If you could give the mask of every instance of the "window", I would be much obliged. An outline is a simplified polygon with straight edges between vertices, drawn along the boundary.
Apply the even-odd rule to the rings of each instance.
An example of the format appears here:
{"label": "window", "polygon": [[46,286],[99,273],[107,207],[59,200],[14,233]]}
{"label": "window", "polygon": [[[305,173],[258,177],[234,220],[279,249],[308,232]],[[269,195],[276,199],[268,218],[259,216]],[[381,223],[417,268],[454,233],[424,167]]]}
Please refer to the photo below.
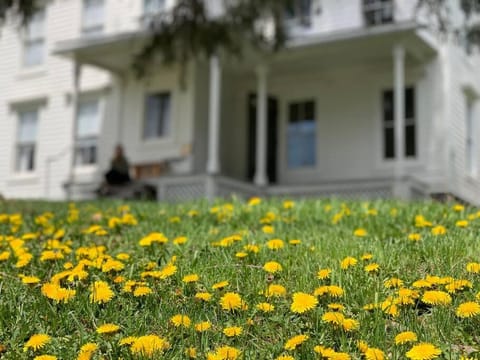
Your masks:
{"label": "window", "polygon": [[287,20],[295,24],[306,26],[309,26],[311,22],[312,6],[312,0],[296,0],[290,2],[286,10],[286,14]]}
{"label": "window", "polygon": [[24,44],[23,64],[27,67],[43,64],[45,54],[45,21],[46,13],[45,9],[40,9],[33,14],[27,26]]}
{"label": "window", "polygon": [[475,139],[476,127],[474,121],[474,102],[471,98],[467,98],[466,101],[466,160],[465,158],[466,166],[466,170],[469,175],[475,176],[477,171],[477,155],[477,146]]}
{"label": "window", "polygon": [[363,0],[363,10],[365,21],[366,26],[372,26],[390,23],[393,22],[393,0]]}
{"label": "window", "polygon": [[38,121],[38,111],[36,108],[35,110],[21,111],[18,114],[17,142],[16,147],[16,161],[15,170],[18,172],[30,172],[35,170],[35,164],[36,144]]}
{"label": "window", "polygon": [[316,162],[316,135],[315,112],[315,105],[314,101],[306,101],[302,102],[289,103],[289,114],[287,130],[287,164],[289,168],[296,168],[314,166]]}
{"label": "window", "polygon": [[[387,90],[383,92],[383,138],[384,144],[383,155],[385,159],[391,159],[395,158],[395,146],[394,123],[394,94],[393,90]],[[405,88],[405,157],[416,157],[416,143],[415,98],[415,92],[413,87]]]}
{"label": "window", "polygon": [[95,164],[97,161],[97,142],[100,131],[100,108],[98,100],[89,100],[87,101],[81,101],[78,106],[76,137],[75,158],[75,165],[79,166]]}
{"label": "window", "polygon": [[163,137],[169,134],[170,118],[170,93],[157,93],[155,94],[151,94],[146,97],[145,106],[145,114],[144,131],[143,133],[144,139],[149,139]]}
{"label": "window", "polygon": [[157,14],[165,9],[165,0],[144,0],[144,14],[147,15],[153,15]]}
{"label": "window", "polygon": [[82,28],[82,33],[85,35],[97,35],[102,33],[104,29],[105,12],[104,5],[104,0],[84,0],[83,3]]}

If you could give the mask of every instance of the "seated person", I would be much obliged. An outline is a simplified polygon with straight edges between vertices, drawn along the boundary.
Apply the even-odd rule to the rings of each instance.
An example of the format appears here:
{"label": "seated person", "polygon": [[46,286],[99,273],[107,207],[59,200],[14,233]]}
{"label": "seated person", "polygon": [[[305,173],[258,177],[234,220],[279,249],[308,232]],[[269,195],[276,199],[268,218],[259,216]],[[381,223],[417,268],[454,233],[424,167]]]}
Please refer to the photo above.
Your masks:
{"label": "seated person", "polygon": [[116,145],[114,156],[111,161],[111,165],[110,169],[105,175],[106,182],[110,185],[123,185],[130,182],[129,168],[129,164],[124,154],[122,145]]}

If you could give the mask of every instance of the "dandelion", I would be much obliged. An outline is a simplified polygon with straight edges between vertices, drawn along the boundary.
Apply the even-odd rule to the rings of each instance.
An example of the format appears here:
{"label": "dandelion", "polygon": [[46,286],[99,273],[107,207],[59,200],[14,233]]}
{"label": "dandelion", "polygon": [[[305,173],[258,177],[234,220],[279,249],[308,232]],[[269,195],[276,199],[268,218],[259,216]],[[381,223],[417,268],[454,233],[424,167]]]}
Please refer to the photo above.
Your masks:
{"label": "dandelion", "polygon": [[35,276],[21,276],[22,283],[29,285],[39,283],[41,281],[40,278],[39,278]]}
{"label": "dandelion", "polygon": [[365,272],[370,273],[378,272],[379,268],[380,268],[379,264],[375,263],[373,263],[366,265],[364,268]]}
{"label": "dandelion", "polygon": [[323,322],[328,323],[340,326],[344,322],[345,318],[345,317],[342,313],[338,312],[326,312],[322,317],[322,321],[325,321]]}
{"label": "dandelion", "polygon": [[195,347],[189,347],[185,350],[185,354],[188,358],[193,359],[197,358],[197,351]]}
{"label": "dandelion", "polygon": [[266,234],[273,234],[275,230],[274,231],[274,227],[269,225],[266,225],[262,227],[262,231]]}
{"label": "dandelion", "polygon": [[403,282],[401,279],[397,278],[391,278],[384,281],[384,287],[389,289],[394,288],[400,288],[402,285],[403,287]]}
{"label": "dandelion", "polygon": [[466,264],[466,268],[467,272],[471,273],[475,273],[476,274],[480,273],[480,263],[473,262]]}
{"label": "dandelion", "polygon": [[287,355],[282,355],[278,356],[275,360],[295,360],[293,356]]}
{"label": "dandelion", "polygon": [[235,360],[240,356],[241,352],[237,349],[233,347],[227,346],[224,346],[217,348],[215,354],[220,360]]}
{"label": "dandelion", "polygon": [[262,200],[260,199],[262,198],[257,197],[253,197],[251,198],[250,198],[247,204],[249,205],[247,206],[255,206],[260,204]]}
{"label": "dandelion", "polygon": [[363,237],[367,236],[367,232],[366,229],[362,228],[357,228],[359,229],[354,230],[354,236],[359,237]]}
{"label": "dandelion", "polygon": [[373,254],[369,253],[366,253],[361,256],[361,260],[366,261],[371,260],[373,258]]}
{"label": "dandelion", "polygon": [[431,231],[433,235],[437,236],[446,234],[446,228],[444,226],[440,225],[433,227]]}
{"label": "dandelion", "polygon": [[146,286],[140,286],[136,287],[133,293],[134,297],[142,297],[150,294],[154,292],[153,291],[150,287]]}
{"label": "dandelion", "polygon": [[180,314],[178,314],[171,317],[170,322],[176,327],[183,327],[187,328],[190,326],[191,322],[190,318],[188,316]]}
{"label": "dandelion", "polygon": [[52,355],[41,355],[34,357],[34,360],[57,360],[57,357]]}
{"label": "dandelion", "polygon": [[48,343],[50,342],[51,338],[49,335],[45,334],[33,334],[25,344],[24,347],[24,351],[26,351],[31,348],[35,351],[42,348]]}
{"label": "dandelion", "polygon": [[178,237],[173,240],[173,244],[178,245],[180,245],[185,244],[188,240],[188,238],[184,236],[179,236],[181,237]]}
{"label": "dandelion", "polygon": [[108,324],[104,324],[98,327],[97,326],[96,332],[100,334],[109,334],[118,332],[120,330],[120,326],[110,323],[106,323]]}
{"label": "dandelion", "polygon": [[441,350],[437,348],[432,344],[428,343],[421,343],[419,344],[414,346],[405,354],[407,358],[414,360],[428,360],[436,358],[441,354]]}
{"label": "dandelion", "polygon": [[182,281],[186,283],[190,283],[199,281],[199,275],[197,274],[190,274],[183,277]]}
{"label": "dandelion", "polygon": [[385,355],[383,351],[377,348],[368,348],[364,354],[366,359],[367,360],[383,360],[385,359]]}
{"label": "dandelion", "polygon": [[98,349],[98,345],[94,343],[85,343],[80,349],[80,351],[78,355],[77,360],[90,360],[93,355],[94,352]]}
{"label": "dandelion", "polygon": [[91,287],[90,288],[91,293],[89,297],[91,302],[96,303],[106,303],[110,301],[111,301],[114,296],[114,292],[111,289],[107,282],[103,281],[95,281]]}
{"label": "dandelion", "polygon": [[312,309],[316,307],[318,303],[318,302],[317,298],[309,294],[301,292],[297,292],[293,294],[293,301],[290,308],[292,312],[297,313],[303,313]]}
{"label": "dandelion", "polygon": [[278,250],[283,248],[284,247],[284,243],[283,240],[279,239],[273,239],[267,242],[267,247],[272,250]]}
{"label": "dandelion", "polygon": [[307,335],[298,335],[291,338],[285,343],[284,348],[286,350],[295,350],[296,348],[307,340],[308,340],[309,336]]}
{"label": "dandelion", "polygon": [[417,336],[414,332],[410,331],[406,331],[398,334],[395,338],[395,344],[398,345],[402,345],[410,342],[414,342],[417,341]]}
{"label": "dandelion", "polygon": [[324,269],[320,269],[317,274],[317,278],[321,280],[324,280],[329,278],[332,271],[331,269],[326,268]]}
{"label": "dandelion", "polygon": [[413,242],[417,242],[421,240],[421,234],[417,233],[411,233],[408,235],[408,239]]}
{"label": "dandelion", "polygon": [[228,337],[233,337],[238,336],[242,334],[243,330],[241,327],[235,326],[231,326],[233,327],[227,327],[223,329],[223,333]]}
{"label": "dandelion", "polygon": [[227,281],[223,281],[216,283],[213,285],[212,284],[212,289],[217,290],[223,289],[224,288],[228,286],[229,284],[229,282]]}
{"label": "dandelion", "polygon": [[209,321],[206,321],[202,322],[195,324],[195,330],[198,332],[203,332],[209,330],[211,327],[211,323]]}
{"label": "dandelion", "polygon": [[452,302],[452,298],[451,297],[448,293],[442,291],[438,291],[432,290],[434,291],[426,291],[422,297],[422,301],[427,304],[432,305],[448,305]]}
{"label": "dandelion", "polygon": [[156,335],[145,335],[134,339],[130,347],[131,351],[134,355],[138,355],[150,358],[153,358],[164,351],[170,347],[169,343],[164,339]]}
{"label": "dandelion", "polygon": [[66,303],[75,296],[76,290],[71,289],[63,288],[57,283],[45,283],[41,289],[42,294],[48,298],[53,300],[59,303],[61,302]]}
{"label": "dandelion", "polygon": [[348,269],[348,268],[356,265],[358,261],[356,258],[352,257],[345,257],[341,262],[341,268],[344,270]]}
{"label": "dandelion", "polygon": [[273,305],[269,303],[264,302],[257,304],[256,307],[259,310],[265,313],[274,311],[275,308],[274,305]]}
{"label": "dandelion", "polygon": [[211,298],[213,296],[209,293],[205,292],[197,292],[194,297],[197,299],[208,302]]}
{"label": "dandelion", "polygon": [[467,318],[475,316],[480,314],[480,306],[478,303],[474,302],[464,302],[459,305],[456,310],[456,315],[459,317],[463,318]]}
{"label": "dandelion", "polygon": [[268,297],[278,297],[285,296],[286,294],[286,289],[284,286],[276,284],[271,284],[267,289],[265,292],[265,296]]}
{"label": "dandelion", "polygon": [[458,220],[455,224],[456,227],[464,228],[468,226],[469,222],[466,220]]}
{"label": "dandelion", "polygon": [[240,295],[234,292],[227,292],[220,300],[220,304],[222,308],[223,309],[229,311],[237,310],[241,309],[242,305],[242,299]]}
{"label": "dandelion", "polygon": [[349,319],[345,319],[341,322],[341,326],[345,331],[350,332],[358,329],[360,325],[358,321],[354,319],[348,318]]}
{"label": "dandelion", "polygon": [[264,264],[263,268],[266,272],[273,273],[279,272],[282,271],[282,267],[280,263],[273,261],[271,261]]}

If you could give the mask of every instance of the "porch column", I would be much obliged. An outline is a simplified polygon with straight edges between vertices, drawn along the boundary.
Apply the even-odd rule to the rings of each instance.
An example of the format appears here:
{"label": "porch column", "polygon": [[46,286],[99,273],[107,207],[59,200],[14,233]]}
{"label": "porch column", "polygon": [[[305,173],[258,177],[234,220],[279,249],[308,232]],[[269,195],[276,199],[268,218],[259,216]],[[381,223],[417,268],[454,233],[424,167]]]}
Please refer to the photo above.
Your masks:
{"label": "porch column", "polygon": [[267,68],[265,65],[261,65],[256,68],[257,78],[257,95],[256,118],[256,165],[254,177],[254,184],[260,186],[264,186],[268,184],[268,180],[266,168],[267,156],[267,80]]}
{"label": "porch column", "polygon": [[394,176],[395,180],[394,191],[394,196],[400,198],[406,198],[408,195],[406,187],[402,182],[406,180],[403,178],[405,174],[404,168],[405,148],[405,50],[402,44],[396,44],[393,50],[394,74],[394,127],[395,161]]}
{"label": "porch column", "polygon": [[214,55],[210,59],[209,110],[208,146],[207,174],[212,175],[218,174],[220,170],[219,151],[220,123],[220,112],[221,70],[218,56]]}
{"label": "porch column", "polygon": [[71,145],[71,156],[69,166],[69,171],[67,193],[67,200],[71,200],[73,193],[73,186],[75,179],[75,174],[74,170],[75,164],[75,157],[76,141],[77,127],[78,113],[79,91],[81,72],[81,64],[76,60],[74,60],[73,73],[73,87],[72,92],[71,103],[73,107],[72,112],[72,122]]}

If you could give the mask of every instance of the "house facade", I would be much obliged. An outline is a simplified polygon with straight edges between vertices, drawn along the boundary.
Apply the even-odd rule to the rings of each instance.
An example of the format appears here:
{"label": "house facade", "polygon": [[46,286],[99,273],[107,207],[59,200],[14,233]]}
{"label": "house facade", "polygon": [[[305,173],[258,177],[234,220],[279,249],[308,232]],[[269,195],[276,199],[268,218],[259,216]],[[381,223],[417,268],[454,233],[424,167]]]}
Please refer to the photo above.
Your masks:
{"label": "house facade", "polygon": [[[102,180],[116,144],[123,144],[132,167],[132,175],[157,186],[159,200],[184,200],[202,196],[243,195],[390,197],[415,198],[437,193],[449,193],[474,203],[480,203],[479,145],[480,133],[480,57],[475,49],[467,49],[460,39],[443,38],[429,28],[430,17],[416,8],[416,0],[301,0],[295,8],[287,12],[291,36],[285,49],[271,57],[248,53],[240,60],[224,54],[190,63],[185,70],[155,64],[143,78],[137,78],[131,62],[149,38],[145,25],[149,16],[173,6],[174,0],[54,0],[45,2],[24,31],[9,23],[3,28],[0,43],[0,193],[9,198],[89,198]],[[458,23],[464,21],[456,0],[451,0],[452,20]],[[222,0],[208,0],[212,12],[221,11]]]}

